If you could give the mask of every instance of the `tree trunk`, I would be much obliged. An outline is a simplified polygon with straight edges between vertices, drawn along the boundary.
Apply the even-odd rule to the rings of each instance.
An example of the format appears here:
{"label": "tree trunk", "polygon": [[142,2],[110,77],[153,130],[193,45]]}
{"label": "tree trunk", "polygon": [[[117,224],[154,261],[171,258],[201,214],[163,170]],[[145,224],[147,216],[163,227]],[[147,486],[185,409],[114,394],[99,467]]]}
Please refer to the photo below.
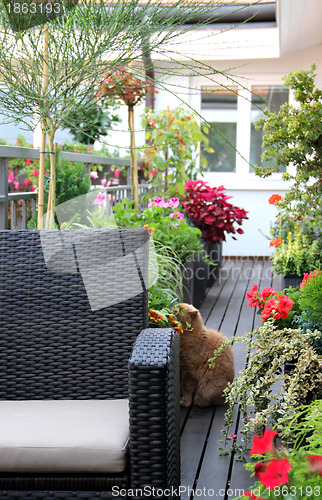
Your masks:
{"label": "tree trunk", "polygon": [[50,132],[48,134],[48,138],[50,157],[50,175],[49,192],[47,208],[46,220],[46,224],[45,229],[55,229],[55,211],[56,189],[56,161],[57,143],[54,148],[54,133]]}
{"label": "tree trunk", "polygon": [[[38,221],[37,225],[38,229],[43,229],[44,193],[44,171],[45,159],[46,137],[46,132],[45,121],[46,120],[42,119],[42,135],[40,156],[39,169],[38,194]],[[46,93],[48,84],[48,71],[49,49],[48,50],[49,36],[48,25],[46,24],[43,31],[44,35],[43,47],[44,53],[43,69],[42,90],[44,94]]]}
{"label": "tree trunk", "polygon": [[137,155],[135,143],[135,139],[134,116],[134,106],[128,106],[128,121],[130,133],[130,137],[131,161],[131,184],[132,198],[136,204],[134,206],[136,210],[139,210],[138,182],[138,174]]}

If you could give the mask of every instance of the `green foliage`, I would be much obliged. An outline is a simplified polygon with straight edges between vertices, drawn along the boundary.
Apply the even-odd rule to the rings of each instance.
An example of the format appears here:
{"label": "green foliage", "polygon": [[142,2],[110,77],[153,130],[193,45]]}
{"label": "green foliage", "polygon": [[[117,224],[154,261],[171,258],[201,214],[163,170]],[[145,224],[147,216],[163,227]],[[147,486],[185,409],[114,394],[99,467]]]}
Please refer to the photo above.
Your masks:
{"label": "green foliage", "polygon": [[283,423],[285,436],[289,435],[294,437],[294,449],[302,448],[311,453],[317,454],[321,453],[322,445],[322,399],[317,399],[309,404],[299,407],[296,413],[290,417],[287,415]]}
{"label": "green foliage", "polygon": [[317,272],[315,276],[312,276],[307,279],[304,286],[303,286],[299,302],[301,309],[307,311],[311,319],[322,329],[322,270],[321,272]]}
{"label": "green foliage", "polygon": [[322,167],[322,90],[315,88],[315,65],[312,64],[311,70],[296,71],[284,77],[284,84],[294,90],[296,105],[292,106],[286,104],[281,107],[278,113],[264,111],[265,117],[257,121],[257,128],[263,128],[265,134],[263,140],[263,147],[267,149],[262,156],[262,160],[270,162],[268,167],[254,166],[255,173],[262,177],[266,177],[279,170],[281,166],[287,167],[291,162],[296,170],[295,174],[283,174],[284,179],[293,181],[290,190],[279,205],[283,208],[289,209],[291,203],[293,213],[299,213],[305,216],[321,216],[322,212],[322,187],[321,183]]}
{"label": "green foliage", "polygon": [[90,178],[88,174],[86,174],[86,166],[84,163],[76,162],[70,162],[61,157],[60,153],[58,151],[56,159],[56,199],[57,205],[87,193],[90,187]]}
{"label": "green foliage", "polygon": [[[312,338],[321,338],[321,331],[303,333],[300,329],[288,328],[278,329],[273,319],[269,319],[257,330],[242,337],[225,341],[210,361],[210,366],[214,366],[216,359],[224,348],[234,342],[245,342],[248,348],[249,356],[247,366],[225,391],[226,401],[229,405],[225,418],[225,427],[223,431],[225,438],[225,447],[229,442],[230,426],[235,405],[240,405],[243,426],[240,431],[242,435],[241,444],[233,446],[240,452],[241,459],[245,459],[245,452],[253,434],[261,435],[265,427],[274,424],[280,435],[282,442],[286,445],[292,444],[292,436],[284,434],[283,425],[286,416],[291,417],[297,412],[299,406],[308,403],[307,399],[313,400],[322,396],[322,357],[313,349]],[[284,375],[283,370],[285,362],[294,359],[295,367],[290,374]],[[274,385],[281,380],[281,388],[276,391]]]}
{"label": "green foliage", "polygon": [[199,125],[193,114],[182,107],[177,108],[158,111],[147,110],[143,115],[142,124],[146,131],[147,144],[141,150],[144,173],[153,187],[159,192],[165,193],[165,197],[183,195],[185,182],[196,179],[197,174],[204,170],[207,161],[203,158],[198,168],[198,149],[201,143],[206,151],[210,150],[208,138],[201,131]]}
{"label": "green foliage", "polygon": [[96,140],[100,140],[102,136],[108,135],[109,131],[112,127],[112,124],[120,121],[118,116],[110,112],[108,104],[104,102],[97,103],[93,98],[89,101],[85,101],[84,106],[80,103],[79,108],[72,113],[70,115],[66,123],[62,125],[62,128],[67,128],[72,135],[75,142],[87,145],[93,145]]}
{"label": "green foliage", "polygon": [[117,225],[120,227],[140,227],[147,226],[153,234],[154,240],[160,243],[165,247],[171,248],[182,264],[195,252],[203,248],[199,238],[201,234],[200,230],[190,225],[183,217],[180,219],[172,218],[171,215],[175,213],[175,209],[169,207],[165,208],[153,205],[146,209],[141,214],[132,208],[133,204],[126,199],[116,205],[113,209]]}
{"label": "green foliage", "polygon": [[289,232],[287,236],[287,240],[282,243],[277,247],[275,252],[271,257],[273,264],[273,271],[284,276],[290,276],[294,275],[301,276],[303,273],[312,271],[317,268],[321,260],[321,256],[319,248],[319,243],[316,239],[310,243],[307,236],[302,233],[302,231],[298,231],[293,235]]}

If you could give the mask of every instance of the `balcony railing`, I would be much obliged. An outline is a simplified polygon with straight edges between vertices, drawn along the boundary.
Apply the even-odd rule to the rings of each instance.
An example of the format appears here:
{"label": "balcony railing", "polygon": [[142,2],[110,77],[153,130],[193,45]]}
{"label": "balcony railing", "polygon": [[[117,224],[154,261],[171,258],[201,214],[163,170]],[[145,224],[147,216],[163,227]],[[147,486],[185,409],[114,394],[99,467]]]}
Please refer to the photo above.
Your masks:
{"label": "balcony railing", "polygon": [[[17,158],[39,160],[39,150],[30,148],[15,146],[0,145],[0,229],[27,229],[28,220],[36,213],[36,208],[37,192],[22,192],[12,193],[8,192],[8,163],[11,158]],[[89,174],[91,164],[95,164],[107,166],[114,165],[127,167],[127,185],[122,185],[114,186],[106,188],[106,192],[110,195],[110,199],[112,206],[126,198],[131,199],[130,170],[130,160],[89,154],[67,152],[65,151],[61,153],[62,157],[72,162],[82,162],[86,164],[87,170]],[[143,196],[149,192],[149,186],[145,184],[139,184],[140,211],[144,208]],[[17,211],[21,205],[21,214],[18,220]]]}

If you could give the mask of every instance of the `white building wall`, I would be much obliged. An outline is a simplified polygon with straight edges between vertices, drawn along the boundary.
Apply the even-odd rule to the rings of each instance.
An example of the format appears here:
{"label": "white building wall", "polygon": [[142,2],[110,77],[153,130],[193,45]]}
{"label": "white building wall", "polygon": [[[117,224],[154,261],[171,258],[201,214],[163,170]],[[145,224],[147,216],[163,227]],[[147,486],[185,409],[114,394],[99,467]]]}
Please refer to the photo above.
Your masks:
{"label": "white building wall", "polygon": [[[237,140],[236,173],[205,173],[203,179],[213,186],[224,185],[227,190],[227,194],[233,196],[232,203],[248,211],[249,220],[245,221],[242,226],[245,234],[237,236],[237,241],[228,235],[223,247],[224,255],[229,256],[269,256],[273,250],[269,247],[270,233],[270,228],[276,217],[276,208],[268,203],[268,198],[273,194],[279,194],[283,196],[287,191],[289,184],[281,179],[281,175],[275,174],[269,178],[262,179],[249,172],[250,116],[251,110],[249,89],[256,85],[281,85],[283,76],[292,71],[303,69],[310,69],[311,63],[315,62],[317,75],[316,82],[317,86],[322,87],[322,45],[278,58],[228,61],[214,60],[210,63],[213,68],[223,72],[228,67],[234,67],[234,81],[240,82],[243,88],[239,91],[238,104],[238,123],[249,121],[249,127],[237,126]],[[171,83],[171,98],[166,91],[160,91],[156,99],[157,108],[171,107],[181,102],[187,79],[182,83],[178,84],[178,78],[172,80],[170,76],[166,83]],[[202,85],[211,85],[211,77],[190,77],[189,82],[190,91],[186,95],[186,101],[198,115],[200,111],[201,98],[200,89]],[[215,75],[214,80],[225,85],[229,84],[229,79]],[[173,94],[178,87],[178,97],[177,101]],[[289,103],[293,103],[291,94]]]}

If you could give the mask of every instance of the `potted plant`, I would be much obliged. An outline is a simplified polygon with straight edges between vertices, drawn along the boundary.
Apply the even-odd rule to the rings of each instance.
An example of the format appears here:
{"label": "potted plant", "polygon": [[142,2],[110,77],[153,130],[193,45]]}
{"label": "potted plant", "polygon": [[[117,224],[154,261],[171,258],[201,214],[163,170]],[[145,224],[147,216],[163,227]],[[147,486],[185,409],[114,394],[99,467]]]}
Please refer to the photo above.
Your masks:
{"label": "potted plant", "polygon": [[153,239],[173,251],[180,262],[182,274],[183,286],[183,301],[191,303],[196,307],[200,306],[206,294],[206,275],[205,268],[206,264],[203,258],[203,247],[200,240],[201,232],[198,228],[188,223],[184,215],[179,209],[179,198],[172,198],[164,200],[160,197],[155,197],[148,203],[148,207],[141,213],[133,209],[133,203],[126,200],[117,204],[113,209],[117,225],[121,227],[142,226],[149,228],[153,235]]}
{"label": "potted plant", "polygon": [[276,250],[271,258],[273,263],[272,270],[278,274],[282,274],[284,278],[284,288],[285,288],[291,285],[296,286],[300,284],[302,280],[303,273],[312,271],[318,266],[321,261],[319,246],[319,242],[317,240],[311,241],[308,238],[302,231],[298,230],[294,233],[288,232],[286,241],[281,238],[277,238],[271,241],[271,246],[275,246]]}
{"label": "potted plant", "polygon": [[204,242],[205,249],[210,259],[217,266],[213,269],[208,268],[208,277],[209,275],[208,287],[218,276],[221,264],[222,250],[222,241],[226,241],[226,234],[243,234],[243,230],[235,225],[241,226],[244,219],[248,219],[246,211],[228,202],[231,197],[225,194],[225,188],[222,186],[212,188],[205,182],[201,180],[194,181],[190,180],[185,185],[186,192],[182,204],[186,214],[190,219],[201,231]]}
{"label": "potted plant", "polygon": [[[224,442],[227,447],[229,440],[229,430],[232,423],[232,416],[235,405],[240,404],[243,426],[242,431],[243,437],[240,445],[234,444],[235,449],[241,453],[241,457],[245,458],[245,452],[253,434],[262,434],[265,428],[274,422],[280,431],[280,437],[283,443],[288,444],[289,435],[284,435],[282,423],[286,416],[291,416],[295,414],[299,406],[322,397],[322,356],[315,347],[317,343],[321,343],[321,332],[306,330],[297,327],[298,317],[301,317],[300,299],[301,289],[296,291],[291,288],[282,292],[276,292],[270,287],[266,287],[260,293],[255,284],[247,293],[248,304],[252,307],[258,307],[263,321],[262,327],[239,338],[227,340],[214,354],[214,358],[209,360],[212,367],[223,348],[235,342],[246,342],[248,346],[249,358],[247,366],[226,390],[226,401],[229,405],[225,418],[225,427],[223,431],[225,438]],[[284,367],[289,360],[294,360],[294,368],[285,374]],[[276,382],[280,382],[280,389],[276,389]]]}

